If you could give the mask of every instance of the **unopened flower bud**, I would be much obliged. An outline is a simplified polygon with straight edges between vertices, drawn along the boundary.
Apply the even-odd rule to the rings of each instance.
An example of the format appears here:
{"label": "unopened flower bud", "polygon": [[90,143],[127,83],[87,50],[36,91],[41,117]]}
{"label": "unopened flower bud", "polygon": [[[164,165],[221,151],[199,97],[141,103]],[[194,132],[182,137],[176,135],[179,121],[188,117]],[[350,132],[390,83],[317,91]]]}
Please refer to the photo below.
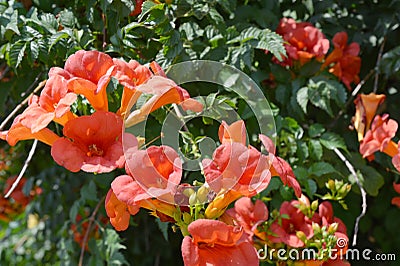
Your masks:
{"label": "unopened flower bud", "polygon": [[338,227],[339,224],[337,223],[334,223],[330,224],[328,228],[328,232],[329,234],[333,234],[337,231]]}
{"label": "unopened flower bud", "polygon": [[194,193],[196,192],[191,188],[188,188],[184,190],[183,193],[185,196],[189,197]]}
{"label": "unopened flower bud", "polygon": [[298,231],[297,230],[296,235],[299,239],[305,243],[307,240],[307,238],[304,232],[300,231]]}
{"label": "unopened flower bud", "polygon": [[319,200],[314,200],[311,204],[311,208],[314,212],[315,211],[318,209],[318,204],[319,206],[318,201]]}
{"label": "unopened flower bud", "polygon": [[189,200],[189,204],[192,205],[196,205],[198,203],[197,200],[197,195],[198,194],[194,193],[190,195]]}
{"label": "unopened flower bud", "polygon": [[321,232],[321,228],[320,228],[319,224],[313,222],[312,225],[312,227],[314,234],[317,234]]}
{"label": "unopened flower bud", "polygon": [[339,195],[343,196],[347,195],[347,194],[351,189],[351,185],[349,184],[345,184],[347,185],[344,185],[340,188],[339,193]]}
{"label": "unopened flower bud", "polygon": [[335,191],[335,181],[331,179],[326,183],[326,187],[332,191]]}
{"label": "unopened flower bud", "polygon": [[197,194],[197,198],[200,203],[206,203],[207,199],[208,201],[208,196],[209,190],[206,186],[202,186],[198,189]]}

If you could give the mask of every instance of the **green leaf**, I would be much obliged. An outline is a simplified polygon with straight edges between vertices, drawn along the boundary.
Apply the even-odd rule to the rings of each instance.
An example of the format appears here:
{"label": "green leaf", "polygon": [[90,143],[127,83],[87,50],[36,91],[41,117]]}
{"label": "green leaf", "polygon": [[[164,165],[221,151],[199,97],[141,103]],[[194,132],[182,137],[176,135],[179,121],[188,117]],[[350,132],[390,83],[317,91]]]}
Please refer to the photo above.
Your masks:
{"label": "green leaf", "polygon": [[308,132],[310,137],[313,138],[320,136],[324,131],[325,133],[325,129],[324,126],[318,123],[317,123],[310,125],[310,126],[308,130]]}
{"label": "green leaf", "polygon": [[13,14],[11,15],[10,20],[7,25],[6,24],[5,30],[10,30],[17,34],[18,35],[20,35],[20,32],[18,28],[18,10],[14,10]]}
{"label": "green leaf", "polygon": [[250,27],[243,30],[238,37],[233,38],[233,39],[228,41],[227,44],[232,44],[236,42],[240,42],[242,44],[246,43],[250,43],[251,47],[258,49],[267,50],[270,52],[281,61],[283,60],[282,55],[286,56],[286,51],[283,45],[283,40],[281,36],[272,31],[268,29],[261,29],[254,27]]}
{"label": "green leaf", "polygon": [[323,149],[321,144],[319,140],[317,140],[311,139],[309,142],[309,149],[311,158],[315,160],[321,160],[323,153]]}
{"label": "green leaf", "polygon": [[308,173],[316,176],[319,177],[323,175],[332,173],[336,172],[335,168],[330,164],[325,162],[317,162],[313,164],[312,164],[308,171],[310,172]]}
{"label": "green leaf", "polygon": [[8,64],[16,69],[20,64],[22,61],[25,54],[26,46],[26,44],[27,43],[18,41],[19,42],[17,42],[11,46],[10,51],[8,57]]}
{"label": "green leaf", "polygon": [[156,222],[158,227],[162,233],[163,236],[166,241],[168,242],[168,229],[169,227],[167,222],[163,222],[159,219],[156,219]]}
{"label": "green leaf", "polygon": [[331,108],[330,105],[330,90],[324,82],[313,83],[311,79],[310,82],[308,86],[308,98],[311,103],[315,106],[325,111],[332,117],[333,117],[333,113]]}
{"label": "green leaf", "polygon": [[346,151],[347,151],[347,147],[346,147],[344,139],[342,137],[335,133],[329,132],[327,132],[323,134],[320,139],[321,144],[327,148],[327,149],[332,150],[336,148],[340,148]]}
{"label": "green leaf", "polygon": [[380,62],[379,67],[380,72],[386,75],[387,77],[396,74],[400,71],[400,60],[398,60],[400,57],[400,46],[397,46],[391,50],[383,54],[383,55]]}
{"label": "green leaf", "polygon": [[[359,153],[351,153],[351,160],[350,162],[354,167],[357,171],[357,175],[361,184],[367,193],[372,196],[378,196],[379,190],[384,184],[384,179],[382,175],[376,170],[372,167],[366,165],[366,162]],[[354,184],[357,183],[353,175],[349,175],[349,181]],[[357,188],[358,185],[353,185],[353,188]]]}
{"label": "green leaf", "polygon": [[81,198],[86,199],[92,201],[98,201],[97,192],[97,188],[95,183],[94,183],[92,179],[89,183],[89,184],[83,186],[80,191],[81,197]]}
{"label": "green leaf", "polygon": [[308,89],[307,87],[303,87],[297,92],[296,99],[298,103],[302,109],[305,114],[307,114],[307,106],[309,98]]}

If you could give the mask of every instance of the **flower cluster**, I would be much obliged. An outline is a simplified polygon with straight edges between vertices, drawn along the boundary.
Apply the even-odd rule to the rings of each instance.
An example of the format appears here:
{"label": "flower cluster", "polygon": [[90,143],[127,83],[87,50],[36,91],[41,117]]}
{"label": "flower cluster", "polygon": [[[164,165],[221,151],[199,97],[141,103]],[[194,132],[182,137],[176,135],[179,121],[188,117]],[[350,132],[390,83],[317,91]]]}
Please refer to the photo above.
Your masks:
{"label": "flower cluster", "polygon": [[[377,115],[378,106],[382,104],[386,97],[382,94],[378,95],[374,93],[367,94],[369,95],[360,94],[354,102],[356,105],[356,112],[353,118],[353,125],[357,132],[360,143],[359,151],[363,157],[371,161],[374,160],[374,153],[379,151],[384,153],[391,157],[393,166],[400,172],[400,155],[399,144],[392,140],[395,136],[398,129],[398,123],[394,120],[389,118],[389,114]],[[400,206],[397,196],[392,201],[393,204]],[[397,193],[399,191],[399,187],[394,182],[393,186]]]}
{"label": "flower cluster", "polygon": [[[9,130],[0,132],[0,138],[5,140],[13,147],[19,140],[36,139],[51,146],[51,155],[58,164],[73,172],[82,170],[86,172],[101,173],[109,172],[117,168],[123,168],[125,163],[122,144],[123,137],[130,141],[134,141],[134,136],[127,134],[123,135],[124,118],[127,113],[129,104],[133,105],[140,95],[145,94],[153,95],[150,99],[137,110],[124,120],[127,125],[132,125],[141,121],[151,112],[167,104],[174,103],[180,103],[190,98],[188,93],[172,81],[166,78],[160,67],[155,63],[150,64],[150,69],[133,60],[128,63],[120,59],[112,58],[108,55],[97,51],[85,51],[81,50],[72,55],[67,59],[64,68],[55,67],[50,69],[49,78],[39,96],[34,95],[30,100],[29,105],[24,112],[16,117]],[[112,78],[117,80],[123,86],[123,90],[119,107],[115,113],[108,110],[110,97],[106,90]],[[88,115],[82,115],[72,112],[71,106],[79,100],[78,96],[83,96],[90,104],[94,112]],[[47,127],[53,121],[63,127],[63,136],[59,136]],[[202,109],[197,102],[187,101],[187,108]]]}
{"label": "flower cluster", "polygon": [[[30,98],[29,105],[14,121],[9,130],[0,133],[0,137],[13,146],[20,140],[35,139],[51,146],[51,155],[55,162],[72,172],[109,173],[118,168],[125,172],[113,180],[105,198],[105,210],[111,224],[117,231],[127,230],[131,217],[137,214],[140,209],[145,209],[163,222],[169,222],[183,234],[181,249],[184,265],[225,265],[236,264],[259,265],[259,255],[256,249],[260,244],[296,248],[316,247],[320,250],[335,247],[334,242],[338,237],[347,237],[343,222],[333,216],[332,206],[327,202],[310,204],[304,195],[289,163],[277,155],[274,143],[268,136],[259,134],[261,150],[247,143],[245,121],[239,120],[229,125],[223,121],[218,130],[219,143],[211,157],[201,160],[201,172],[205,181],[196,180],[192,185],[183,181],[184,172],[183,163],[177,151],[167,145],[153,146],[140,144],[142,138],[123,130],[146,120],[150,113],[168,104],[179,104],[183,109],[198,113],[202,111],[203,105],[190,97],[189,93],[167,77],[158,64],[151,62],[149,68],[134,61],[126,62],[97,51],[79,51],[68,58],[63,68],[55,67],[50,69],[49,78],[40,94]],[[265,202],[259,199],[253,202],[268,186],[273,177],[281,179],[280,183],[288,187],[298,199],[283,203],[279,211],[269,211]],[[83,221],[81,230],[75,224],[71,227],[75,241],[81,241],[83,235],[98,237],[98,227],[89,233],[87,221]],[[62,127],[62,135],[54,133],[51,126],[52,121]],[[319,52],[322,56],[327,48],[325,41],[319,42],[317,36],[315,42],[323,49]],[[307,24],[305,31],[316,35],[316,31]],[[88,249],[86,243],[80,242],[82,249]],[[86,112],[79,107],[86,102]],[[329,258],[322,258],[323,262],[327,262]],[[79,223],[82,217],[75,217]],[[112,86],[117,83],[120,89]],[[116,98],[116,94],[119,89],[120,95]],[[118,99],[116,108],[114,99]]]}
{"label": "flower cluster", "polygon": [[284,66],[294,67],[300,67],[313,59],[323,63],[321,69],[329,68],[327,70],[341,80],[350,91],[352,82],[357,84],[360,80],[358,74],[360,72],[361,60],[358,55],[360,51],[360,45],[354,42],[347,45],[348,37],[347,32],[340,32],[336,33],[332,40],[334,47],[331,53],[327,55],[330,46],[329,41],[320,30],[314,27],[311,23],[305,22],[297,22],[291,18],[282,18],[276,31],[286,42],[285,46],[287,57],[280,63],[275,57],[274,61]]}

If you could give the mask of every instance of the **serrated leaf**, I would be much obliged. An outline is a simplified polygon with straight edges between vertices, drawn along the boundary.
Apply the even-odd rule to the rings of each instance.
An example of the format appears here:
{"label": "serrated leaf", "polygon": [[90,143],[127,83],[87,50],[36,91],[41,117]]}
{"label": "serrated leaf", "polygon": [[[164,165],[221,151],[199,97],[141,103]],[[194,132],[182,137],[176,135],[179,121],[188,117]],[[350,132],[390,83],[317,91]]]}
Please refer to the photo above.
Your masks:
{"label": "serrated leaf", "polygon": [[311,139],[309,143],[309,149],[311,158],[315,160],[320,160],[322,157],[323,153],[323,149],[321,144],[319,140],[315,140]]}
{"label": "serrated leaf", "polygon": [[330,164],[325,162],[317,162],[313,164],[312,164],[308,171],[310,172],[308,173],[316,176],[319,177],[323,175],[332,173],[336,172],[335,168]]}
{"label": "serrated leaf", "polygon": [[254,27],[249,27],[240,32],[239,36],[232,39],[227,42],[227,44],[232,44],[236,42],[240,42],[241,44],[248,43],[250,44],[252,48],[267,50],[273,54],[277,59],[281,61],[283,60],[282,55],[286,57],[286,51],[283,45],[283,40],[281,36],[272,31],[268,29],[261,29]]}
{"label": "serrated leaf", "polygon": [[329,132],[327,132],[323,134],[320,139],[321,144],[327,148],[327,149],[332,150],[336,148],[340,148],[347,151],[347,147],[346,147],[344,139],[340,136],[335,133]]}
{"label": "serrated leaf", "polygon": [[63,31],[61,31],[51,36],[49,40],[50,46],[48,50],[50,51],[54,45],[55,45],[62,39],[69,39],[70,37],[68,33]]}
{"label": "serrated leaf", "polygon": [[5,30],[10,30],[17,34],[18,35],[20,35],[20,32],[18,28],[18,10],[14,10],[13,14],[11,15],[10,20],[7,24],[5,28]]}
{"label": "serrated leaf", "polygon": [[36,41],[32,41],[30,44],[31,57],[32,61],[33,61],[37,59],[38,59],[39,53],[39,45]]}
{"label": "serrated leaf", "polygon": [[307,87],[303,87],[297,92],[296,99],[298,103],[302,109],[305,114],[307,114],[307,110],[308,98],[308,89]]}
{"label": "serrated leaf", "polygon": [[317,82],[319,83],[309,85],[308,88],[308,98],[311,103],[315,106],[325,111],[332,117],[333,117],[333,113],[331,108],[330,105],[330,101],[331,97],[330,94],[330,90],[327,86],[325,82]]}
{"label": "serrated leaf", "polygon": [[10,51],[8,57],[8,64],[13,67],[16,68],[19,66],[23,59],[25,53],[26,47],[26,43],[24,42],[17,42],[11,46]]}

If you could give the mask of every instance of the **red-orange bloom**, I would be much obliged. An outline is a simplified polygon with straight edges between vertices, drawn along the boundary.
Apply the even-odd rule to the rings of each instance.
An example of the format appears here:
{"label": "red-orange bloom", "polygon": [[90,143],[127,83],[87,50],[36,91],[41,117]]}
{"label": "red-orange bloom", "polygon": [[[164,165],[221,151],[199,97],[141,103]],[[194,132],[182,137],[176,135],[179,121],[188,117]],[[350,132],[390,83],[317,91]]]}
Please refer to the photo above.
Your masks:
{"label": "red-orange bloom", "polygon": [[[394,206],[395,205],[400,208],[400,197],[394,197],[395,198],[392,198],[391,202]],[[395,191],[399,194],[400,194],[400,184],[393,183],[393,187]]]}
{"label": "red-orange bloom", "polygon": [[140,183],[145,188],[147,193],[153,197],[156,197],[167,202],[174,203],[174,196],[180,183],[182,174],[182,163],[176,151],[170,147],[166,146],[152,146],[147,149],[130,152],[131,151],[126,152],[126,164],[128,171],[136,181]]}
{"label": "red-orange bloom", "polygon": [[21,123],[22,125],[31,129],[32,133],[36,133],[42,129],[46,128],[49,123],[53,120],[63,126],[69,120],[74,118],[74,116],[70,111],[70,106],[77,98],[76,94],[68,91],[67,85],[67,81],[62,75],[52,75],[48,80],[44,88],[41,93],[39,98],[34,97],[28,107],[21,116]]}
{"label": "red-orange bloom", "polygon": [[351,91],[351,82],[358,83],[360,79],[358,75],[360,70],[361,64],[361,60],[358,56],[360,49],[359,44],[354,42],[348,45],[347,46],[348,36],[346,32],[339,32],[335,34],[332,40],[334,45],[334,49],[330,55],[326,59],[322,67],[324,68],[329,65],[334,64],[329,68],[329,72],[332,73],[340,79],[346,86]]}
{"label": "red-orange bloom", "polygon": [[385,153],[392,157],[398,153],[397,144],[390,140],[395,136],[398,126],[397,121],[390,119],[388,114],[384,114],[383,116],[376,115],[372,123],[371,128],[366,134],[360,145],[360,152],[364,158],[372,156],[376,151],[386,152]]}
{"label": "red-orange bloom", "polygon": [[204,219],[200,219],[193,222],[188,226],[188,230],[191,236],[185,236],[181,245],[182,255],[185,266],[192,266],[215,265],[223,266],[238,265],[247,265],[252,266],[259,265],[259,262],[256,250],[252,244],[242,239],[243,232],[241,228],[228,225],[220,221]]}
{"label": "red-orange bloom", "polygon": [[302,65],[314,58],[321,60],[327,52],[329,48],[329,40],[325,38],[324,34],[310,23],[304,22],[297,23],[293,18],[282,18],[276,30],[278,34],[282,35],[283,39],[289,43],[284,45],[288,56],[281,64],[287,66],[291,66],[294,61],[299,61],[301,66]]}
{"label": "red-orange bloom", "polygon": [[[394,154],[392,158],[392,163],[397,170],[400,171],[400,150],[399,145],[400,141],[397,145],[397,153]],[[392,143],[388,144],[391,145],[392,145]],[[391,142],[393,142],[392,140]]]}
{"label": "red-orange bloom", "polygon": [[[51,152],[53,159],[60,165],[73,172],[80,171],[102,173],[109,172],[117,168],[123,167],[125,162],[122,144],[122,128],[123,122],[121,118],[115,114],[110,112],[99,111],[89,116],[82,116],[69,121],[67,123],[63,129],[63,134],[65,137],[58,139],[53,145]],[[134,137],[128,134],[123,137],[130,138]]]}
{"label": "red-orange bloom", "polygon": [[154,75],[148,80],[144,83],[137,87],[136,89],[142,93],[152,95],[152,97],[138,109],[137,109],[130,113],[126,119],[125,123],[127,127],[131,126],[145,120],[150,113],[165,105],[174,103],[179,104],[179,102],[184,110],[191,110],[195,112],[201,112],[203,107],[202,104],[191,98],[188,92],[179,86],[173,81],[163,76],[163,72],[159,72],[160,75]]}
{"label": "red-orange bloom", "polygon": [[127,229],[129,225],[130,215],[136,215],[140,208],[138,205],[128,205],[117,198],[112,189],[110,189],[107,194],[105,201],[105,207],[107,215],[110,219],[110,221],[114,228],[118,231],[122,231]]}
{"label": "red-orange bloom", "polygon": [[257,230],[257,226],[268,219],[268,210],[266,205],[262,201],[257,199],[254,204],[249,197],[243,197],[236,201],[234,207],[225,212],[232,217],[237,225],[242,227],[244,231],[248,236],[248,241],[252,243],[252,237]]}
{"label": "red-orange bloom", "polygon": [[136,0],[135,3],[135,9],[128,15],[132,16],[136,16],[139,15],[142,11],[142,7],[144,0]]}
{"label": "red-orange bloom", "polygon": [[13,123],[8,131],[4,131],[0,132],[0,139],[7,141],[10,146],[15,146],[18,141],[23,140],[36,139],[42,142],[51,146],[54,142],[61,138],[52,131],[47,128],[42,129],[37,132],[33,133],[30,128],[28,128],[21,123],[21,115],[19,115],[14,119]]}
{"label": "red-orange bloom", "polygon": [[106,88],[110,80],[112,75],[115,71],[115,67],[112,58],[108,55],[104,53],[96,51],[88,51],[80,50],[68,58],[63,69],[58,68],[54,68],[49,72],[49,76],[56,74],[61,75],[68,80],[68,89],[75,93],[84,95],[91,104],[94,109],[106,111],[108,110],[108,104]]}
{"label": "red-orange bloom", "polygon": [[132,60],[127,63],[125,61],[118,59],[113,59],[113,63],[115,64],[116,68],[115,74],[113,75],[119,82],[124,87],[121,99],[121,106],[118,112],[121,116],[125,116],[127,109],[130,108],[129,103],[135,103],[141,94],[136,88],[137,86],[146,82],[152,75],[150,69],[145,66],[141,65],[136,61]]}
{"label": "red-orange bloom", "polygon": [[361,141],[364,137],[365,132],[369,130],[372,121],[380,104],[382,104],[386,97],[383,93],[378,95],[374,93],[371,93],[367,95],[363,94],[359,94],[354,101],[356,107],[356,111],[355,115],[353,119],[354,128],[355,128],[358,134],[358,140]]}
{"label": "red-orange bloom", "polygon": [[282,179],[283,184],[293,188],[296,196],[299,197],[301,196],[301,188],[299,183],[298,183],[296,178],[290,165],[283,159],[275,155],[275,147],[271,139],[264,135],[260,134],[259,137],[263,145],[269,153],[269,155],[272,159],[271,173],[272,176],[278,176]]}
{"label": "red-orange bloom", "polygon": [[205,178],[211,189],[218,193],[224,191],[231,189],[245,196],[252,196],[265,189],[268,185],[270,180],[271,174],[269,170],[270,166],[268,157],[262,154],[252,146],[246,146],[246,140],[245,129],[243,121],[238,121],[228,126],[224,121],[219,128],[219,137],[222,144],[215,150],[212,160],[208,159],[204,159],[202,163],[204,168],[204,172]]}
{"label": "red-orange bloom", "polygon": [[302,212],[297,206],[300,204],[299,201],[294,200],[290,202],[285,202],[281,205],[280,210],[281,220],[276,220],[271,224],[270,229],[272,235],[269,236],[270,241],[274,243],[284,243],[289,246],[297,248],[305,245],[303,241],[299,239],[296,233],[299,231],[303,232],[308,239],[313,236],[313,231],[310,219],[306,216]]}

